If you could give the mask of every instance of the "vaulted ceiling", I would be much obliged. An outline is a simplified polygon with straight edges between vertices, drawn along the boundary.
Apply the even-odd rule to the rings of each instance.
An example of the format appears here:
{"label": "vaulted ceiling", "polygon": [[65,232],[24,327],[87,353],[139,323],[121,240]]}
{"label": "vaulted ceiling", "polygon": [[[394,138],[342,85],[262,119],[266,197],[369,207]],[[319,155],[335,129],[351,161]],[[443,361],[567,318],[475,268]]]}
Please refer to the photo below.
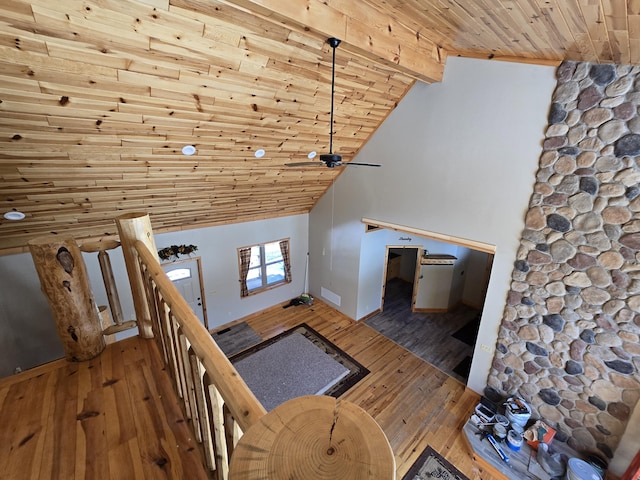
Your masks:
{"label": "vaulted ceiling", "polygon": [[[566,59],[608,63],[640,63],[640,1],[598,0],[55,0],[2,0],[0,10],[0,213],[19,210],[27,216],[21,221],[0,220],[0,254],[21,251],[29,239],[51,233],[70,234],[81,240],[115,234],[114,217],[129,212],[147,211],[157,232],[307,213],[342,169],[321,167],[289,168],[284,163],[306,161],[309,152],[329,152],[331,85],[331,49],[326,40],[331,36],[343,40],[337,51],[333,149],[349,162],[416,81],[439,82],[448,54],[550,64]],[[194,145],[197,153],[187,157],[180,152],[184,145]],[[254,156],[257,149],[266,151],[262,158]],[[394,165],[391,157],[382,168]]]}

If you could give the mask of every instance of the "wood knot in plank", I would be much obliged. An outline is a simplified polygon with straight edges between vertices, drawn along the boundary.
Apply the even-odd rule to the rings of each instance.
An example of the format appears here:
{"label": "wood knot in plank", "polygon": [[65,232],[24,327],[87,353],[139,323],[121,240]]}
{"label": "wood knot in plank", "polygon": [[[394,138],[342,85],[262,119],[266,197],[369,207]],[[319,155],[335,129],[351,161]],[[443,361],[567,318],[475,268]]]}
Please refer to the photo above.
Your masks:
{"label": "wood knot in plank", "polygon": [[74,261],[73,257],[66,247],[60,247],[56,255],[56,259],[67,273],[71,274],[74,268]]}
{"label": "wood knot in plank", "polygon": [[26,436],[20,441],[19,446],[20,447],[24,446],[27,443],[35,436],[35,433],[32,433]]}
{"label": "wood knot in plank", "polygon": [[99,415],[99,412],[95,411],[83,411],[78,414],[77,414],[76,418],[78,421],[82,421],[87,419],[90,418],[95,417]]}

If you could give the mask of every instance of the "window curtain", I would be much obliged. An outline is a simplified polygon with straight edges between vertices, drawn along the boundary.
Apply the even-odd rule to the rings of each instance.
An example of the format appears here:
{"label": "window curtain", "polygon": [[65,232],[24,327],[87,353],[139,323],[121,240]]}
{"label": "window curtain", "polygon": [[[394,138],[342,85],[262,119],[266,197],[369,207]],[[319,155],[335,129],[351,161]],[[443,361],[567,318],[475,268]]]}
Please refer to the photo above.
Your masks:
{"label": "window curtain", "polygon": [[284,240],[279,242],[279,244],[284,263],[285,280],[287,283],[291,281],[291,267],[289,249],[289,244],[288,240]]}
{"label": "window curtain", "polygon": [[240,259],[240,275],[241,293],[241,297],[248,297],[249,293],[247,285],[247,278],[249,270],[250,265],[251,253],[251,247],[239,249]]}

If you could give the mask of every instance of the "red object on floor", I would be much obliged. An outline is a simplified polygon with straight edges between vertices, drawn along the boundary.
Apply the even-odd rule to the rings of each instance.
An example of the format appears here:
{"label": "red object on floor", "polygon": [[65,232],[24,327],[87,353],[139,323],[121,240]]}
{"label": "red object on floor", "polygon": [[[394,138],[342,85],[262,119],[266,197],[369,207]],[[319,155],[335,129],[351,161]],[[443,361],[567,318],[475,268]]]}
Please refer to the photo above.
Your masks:
{"label": "red object on floor", "polygon": [[636,455],[623,475],[620,480],[640,480],[640,450]]}

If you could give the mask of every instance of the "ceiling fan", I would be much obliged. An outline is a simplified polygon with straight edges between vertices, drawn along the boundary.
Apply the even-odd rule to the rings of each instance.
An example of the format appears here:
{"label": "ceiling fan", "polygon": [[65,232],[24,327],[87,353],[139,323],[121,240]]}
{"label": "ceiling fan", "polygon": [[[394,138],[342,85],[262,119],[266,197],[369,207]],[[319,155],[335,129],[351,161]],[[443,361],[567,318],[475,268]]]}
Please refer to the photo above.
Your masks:
{"label": "ceiling fan", "polygon": [[310,167],[324,166],[331,168],[350,165],[365,166],[380,167],[381,165],[377,164],[350,162],[342,162],[342,156],[338,154],[333,153],[333,141],[334,107],[335,77],[336,49],[342,41],[333,37],[332,37],[327,40],[333,50],[332,69],[331,100],[330,125],[330,132],[329,153],[320,155],[320,161],[290,163],[284,164],[289,167]]}

